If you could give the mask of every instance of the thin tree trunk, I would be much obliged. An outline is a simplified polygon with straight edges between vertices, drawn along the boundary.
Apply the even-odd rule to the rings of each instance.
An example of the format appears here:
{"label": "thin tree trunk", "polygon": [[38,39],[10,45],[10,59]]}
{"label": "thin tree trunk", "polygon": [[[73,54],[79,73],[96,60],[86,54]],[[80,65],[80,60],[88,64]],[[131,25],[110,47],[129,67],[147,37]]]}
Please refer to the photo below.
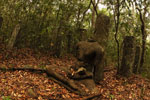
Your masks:
{"label": "thin tree trunk", "polygon": [[136,46],[135,55],[133,69],[133,73],[135,73],[135,74],[139,73],[139,69],[140,63],[141,57],[140,59],[141,55],[141,49],[140,45],[138,45]]}
{"label": "thin tree trunk", "polygon": [[93,5],[92,14],[92,29],[96,28],[95,27],[96,16],[96,12],[94,8],[95,2],[95,1],[96,0],[92,1]]}
{"label": "thin tree trunk", "polygon": [[142,68],[145,60],[144,57],[145,57],[146,45],[146,34],[144,34],[146,33],[142,34],[142,50],[141,55],[140,68]]}
{"label": "thin tree trunk", "polygon": [[145,53],[146,47],[146,37],[145,24],[144,17],[143,19],[144,15],[143,17],[142,14],[140,10],[139,9],[141,23],[141,27],[142,37],[142,51],[141,55],[140,68],[144,67],[143,66]]}
{"label": "thin tree trunk", "polygon": [[0,16],[0,29],[1,29],[3,21],[3,17]]}
{"label": "thin tree trunk", "polygon": [[67,37],[68,42],[67,40],[68,44],[67,45],[67,52],[70,53],[71,53],[71,48],[72,40],[72,36],[70,32],[68,32]]}
{"label": "thin tree trunk", "polygon": [[[145,53],[146,47],[146,39],[147,35],[146,37],[145,23],[145,17],[144,19],[145,14],[143,17],[141,10],[139,9],[138,9],[140,16],[141,23],[141,27],[142,41],[142,48],[141,55],[140,68],[144,67],[143,66]],[[140,72],[141,74],[141,71]]]}
{"label": "thin tree trunk", "polygon": [[[119,27],[120,20],[119,22],[120,18],[120,9],[119,11],[120,7],[120,3],[119,0],[117,0],[117,8],[114,12],[115,28],[116,30],[115,35],[115,39],[117,46],[117,64],[118,62],[117,69],[117,73],[119,73],[120,69],[120,55],[119,46],[120,48],[119,44],[119,40],[117,39]],[[117,14],[116,15],[116,13],[117,13]]]}
{"label": "thin tree trunk", "polygon": [[[146,30],[145,27],[146,29],[145,22],[145,18],[147,17],[145,17],[148,10],[149,4],[150,3],[145,2],[148,0],[144,0],[143,2],[145,5],[143,9],[140,7],[142,7],[140,3],[139,5],[136,0],[134,0],[135,2],[136,8],[138,11],[140,15],[139,15],[141,23],[141,27],[142,41],[142,48],[141,55],[140,66],[140,70],[141,68],[142,69],[145,59],[144,60],[146,48],[146,39],[147,37]],[[141,74],[141,70],[139,71]]]}
{"label": "thin tree trunk", "polygon": [[10,39],[7,46],[8,49],[12,49],[16,40],[17,35],[18,35],[20,28],[20,24],[17,24],[14,29],[13,31]]}

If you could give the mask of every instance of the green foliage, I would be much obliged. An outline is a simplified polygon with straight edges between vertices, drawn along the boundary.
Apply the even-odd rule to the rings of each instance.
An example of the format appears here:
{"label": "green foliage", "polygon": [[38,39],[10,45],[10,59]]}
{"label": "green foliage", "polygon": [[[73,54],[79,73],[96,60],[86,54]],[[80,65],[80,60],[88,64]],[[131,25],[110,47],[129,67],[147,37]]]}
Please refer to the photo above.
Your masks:
{"label": "green foliage", "polygon": [[[44,50],[48,49],[50,50],[54,50],[52,49],[53,47],[49,44],[53,43],[54,45],[58,44],[56,43],[58,35],[62,35],[63,40],[59,41],[63,44],[61,46],[65,49],[67,46],[67,36],[70,32],[72,39],[72,41],[76,40],[76,38],[79,38],[80,34],[81,33],[77,33],[77,29],[84,28],[81,22],[82,17],[83,13],[87,8],[88,2],[87,4],[87,0],[78,1],[74,0],[61,1],[59,0],[47,0],[37,1],[33,0],[33,1],[29,0],[25,1],[19,0],[21,1],[10,0],[8,1],[4,1],[0,3],[0,10],[4,21],[2,29],[2,35],[4,38],[3,42],[7,43],[16,24],[19,23],[21,24],[21,29],[17,38],[16,45],[16,46],[21,48],[24,47],[29,47]],[[87,23],[86,20],[82,23]],[[85,26],[89,27],[86,25],[85,25]]]}
{"label": "green foliage", "polygon": [[111,94],[109,97],[110,97],[110,100],[112,100],[116,97],[115,96]]}
{"label": "green foliage", "polygon": [[[60,56],[68,52],[73,52],[75,44],[82,39],[82,35],[87,39],[93,35],[93,29],[91,28],[92,20],[92,14],[91,10],[92,6],[88,9],[89,4],[91,0],[39,0],[41,1],[35,0],[1,0],[0,5],[0,14],[4,19],[2,27],[0,31],[1,32],[0,37],[2,37],[2,42],[7,44],[16,24],[20,23],[21,29],[17,38],[15,46],[19,48],[28,47],[39,50],[43,51],[47,50],[48,51],[56,52]],[[129,0],[128,1],[120,0],[121,4],[120,20],[119,29],[118,39],[120,44],[120,52],[122,48],[122,42],[123,38],[127,35],[132,35],[136,37],[137,43],[141,44],[141,24],[139,14],[136,9],[132,5],[133,1]],[[113,15],[116,10],[114,8],[116,4],[116,1],[110,0],[102,0],[105,2],[99,2],[107,7],[107,8],[98,9],[98,13],[103,13],[110,16],[112,25],[110,32],[106,49],[107,55],[114,63],[117,59],[116,48],[116,43],[114,39],[115,28]],[[149,23],[150,19],[147,17],[145,20],[146,30],[150,33],[148,28],[150,24]],[[150,54],[147,54],[146,55],[146,59],[148,59],[150,59]],[[144,2],[139,2],[143,7],[145,6]],[[81,32],[80,30],[84,29],[87,31]],[[147,60],[146,61],[146,66],[149,64]],[[149,16],[149,7],[147,15]],[[145,52],[149,53],[149,48],[148,51]]]}
{"label": "green foliage", "polygon": [[2,99],[5,100],[11,100],[11,97],[9,96],[2,96]]}
{"label": "green foliage", "polygon": [[146,49],[145,60],[145,62],[142,69],[140,70],[142,70],[141,75],[144,77],[150,78],[150,74],[149,69],[150,71],[150,65],[149,67],[150,63],[149,61],[150,59],[150,47],[148,42]]}

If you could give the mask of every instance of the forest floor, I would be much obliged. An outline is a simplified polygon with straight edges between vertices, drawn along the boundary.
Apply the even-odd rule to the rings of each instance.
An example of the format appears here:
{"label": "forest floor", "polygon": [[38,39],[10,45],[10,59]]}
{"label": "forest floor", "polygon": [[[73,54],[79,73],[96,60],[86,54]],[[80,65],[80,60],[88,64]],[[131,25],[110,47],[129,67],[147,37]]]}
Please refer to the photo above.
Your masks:
{"label": "forest floor", "polygon": [[[85,98],[70,92],[66,89],[58,84],[49,79],[44,73],[42,74],[25,71],[19,71],[7,72],[0,71],[0,100],[81,100]],[[150,80],[142,77],[138,75],[134,75],[128,78],[118,76],[115,69],[111,69],[113,70],[106,71],[104,74],[104,79],[97,86],[101,95],[98,100],[150,100]],[[36,53],[29,49],[21,49],[13,51],[6,51],[3,49],[1,49],[0,54],[0,67],[4,67],[8,68],[15,67],[27,67],[40,68],[44,68],[46,64],[62,67],[72,66],[75,62],[75,58],[74,57],[69,55],[62,58],[56,58],[50,55],[41,54],[36,52]],[[109,68],[114,67],[111,65],[106,67]]]}

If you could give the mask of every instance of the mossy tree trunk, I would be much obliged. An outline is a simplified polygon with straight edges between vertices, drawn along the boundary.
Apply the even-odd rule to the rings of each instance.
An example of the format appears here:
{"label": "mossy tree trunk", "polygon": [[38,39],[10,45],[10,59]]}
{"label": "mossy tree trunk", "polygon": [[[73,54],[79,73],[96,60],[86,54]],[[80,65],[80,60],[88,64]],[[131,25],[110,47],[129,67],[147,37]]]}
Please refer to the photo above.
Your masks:
{"label": "mossy tree trunk", "polygon": [[132,36],[127,36],[124,38],[123,45],[124,43],[123,50],[123,54],[121,64],[120,72],[119,72],[122,76],[126,76],[127,77],[131,75],[132,75],[134,62],[135,54],[135,38]]}

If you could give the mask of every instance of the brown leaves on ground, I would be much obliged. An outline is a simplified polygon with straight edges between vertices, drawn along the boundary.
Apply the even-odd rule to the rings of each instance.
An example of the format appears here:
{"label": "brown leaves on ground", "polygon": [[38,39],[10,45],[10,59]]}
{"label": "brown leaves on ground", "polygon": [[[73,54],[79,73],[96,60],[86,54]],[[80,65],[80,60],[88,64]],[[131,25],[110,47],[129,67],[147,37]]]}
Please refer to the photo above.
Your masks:
{"label": "brown leaves on ground", "polygon": [[[26,71],[3,72],[2,72],[0,70],[0,99],[9,97],[13,100],[53,100],[57,99],[58,100],[82,100],[83,97],[81,97],[75,94],[70,92],[63,87],[54,82],[47,77],[46,74],[39,74]],[[133,75],[132,77],[128,78],[121,77],[116,75],[116,70],[111,70],[104,73],[104,80],[99,83],[101,84],[96,86],[99,88],[99,93],[102,94],[101,100],[150,100],[150,81],[137,75]],[[71,55],[59,59],[51,56],[33,52],[32,50],[28,49],[18,49],[20,50],[10,51],[1,50],[0,55],[0,67],[26,67],[43,68],[47,65],[52,65],[58,67],[68,67],[74,64],[75,60]],[[61,75],[65,75],[64,71]]]}
{"label": "brown leaves on ground", "polygon": [[1,72],[0,79],[0,93],[1,97],[4,96],[12,96],[10,97],[14,100],[27,100],[28,98],[32,98],[36,100],[46,100],[53,99],[51,100],[58,99],[63,98],[63,99],[67,98],[76,97],[76,95],[69,93],[66,89],[62,87],[45,77],[45,75],[33,74],[35,73],[20,71],[17,71],[13,72],[7,72],[5,73]]}
{"label": "brown leaves on ground", "polygon": [[111,100],[150,100],[150,82],[149,80],[142,77],[138,75],[134,75],[131,77],[127,78],[119,76],[116,76],[116,70],[113,70],[105,73],[105,77],[103,81],[100,82],[101,85],[98,86],[103,96],[103,99],[106,100],[110,99]]}

